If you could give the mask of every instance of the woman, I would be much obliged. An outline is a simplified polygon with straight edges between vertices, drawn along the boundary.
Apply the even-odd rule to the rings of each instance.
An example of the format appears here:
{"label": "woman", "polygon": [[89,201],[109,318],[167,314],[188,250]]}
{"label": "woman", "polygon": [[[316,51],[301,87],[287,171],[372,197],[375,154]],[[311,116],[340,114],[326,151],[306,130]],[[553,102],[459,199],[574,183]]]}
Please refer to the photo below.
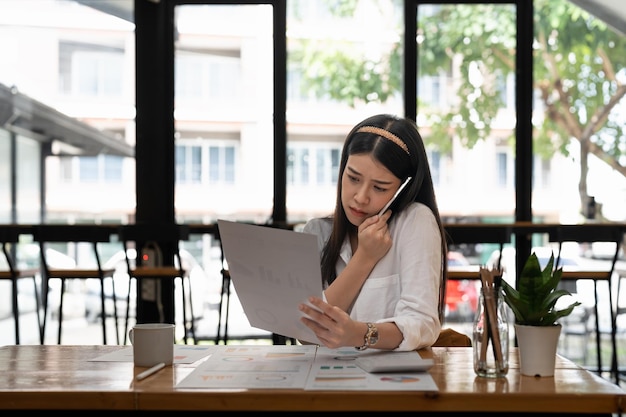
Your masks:
{"label": "woman", "polygon": [[[439,335],[443,319],[447,249],[424,144],[414,121],[382,113],[366,119],[355,126],[347,136],[342,152],[335,210],[332,217],[311,219],[304,227],[304,232],[316,234],[321,252],[321,265],[324,290],[323,299],[313,297],[299,306],[303,314],[301,321],[314,332],[322,344],[330,348],[353,346],[359,349],[411,350],[432,345]],[[409,176],[409,181],[386,212],[378,214]]]}

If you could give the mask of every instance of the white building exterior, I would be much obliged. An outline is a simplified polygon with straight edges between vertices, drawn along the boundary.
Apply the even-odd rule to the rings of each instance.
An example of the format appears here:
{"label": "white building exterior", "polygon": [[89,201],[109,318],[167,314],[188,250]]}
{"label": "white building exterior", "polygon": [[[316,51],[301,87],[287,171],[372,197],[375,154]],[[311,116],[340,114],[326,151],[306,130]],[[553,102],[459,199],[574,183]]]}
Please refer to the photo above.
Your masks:
{"label": "white building exterior", "polygon": [[[179,221],[213,222],[219,217],[234,217],[265,222],[271,212],[273,191],[272,76],[272,16],[270,6],[252,6],[236,9],[214,6],[204,8],[189,6],[179,15],[176,78],[176,143],[183,158],[177,158],[176,214]],[[0,81],[72,117],[119,135],[132,145],[134,141],[134,24],[69,1],[5,0],[0,4]],[[330,155],[340,149],[345,135],[356,122],[376,112],[402,113],[400,98],[381,105],[361,105],[354,108],[293,93],[289,94],[287,115],[289,143],[295,161],[288,179],[288,216],[297,221],[332,211],[336,184]],[[514,126],[511,92],[508,105],[494,127],[492,138],[468,150],[455,139],[451,155],[434,155],[431,163],[438,174],[436,185],[440,208],[445,217],[514,218],[514,148],[497,137],[506,137]],[[133,215],[135,200],[134,159],[102,156],[92,159],[47,157],[46,204],[49,217],[71,221],[90,219],[126,222]],[[547,221],[570,221],[578,217],[577,162],[557,155],[550,162],[536,162],[533,213]],[[604,171],[590,179],[590,190],[614,220],[622,220],[626,186],[620,177],[607,189]],[[298,26],[290,20],[289,33],[295,38],[314,35],[319,26]],[[290,83],[297,83],[297,74],[289,73]],[[429,128],[423,127],[422,134],[428,143]],[[298,156],[307,163],[298,166]]]}

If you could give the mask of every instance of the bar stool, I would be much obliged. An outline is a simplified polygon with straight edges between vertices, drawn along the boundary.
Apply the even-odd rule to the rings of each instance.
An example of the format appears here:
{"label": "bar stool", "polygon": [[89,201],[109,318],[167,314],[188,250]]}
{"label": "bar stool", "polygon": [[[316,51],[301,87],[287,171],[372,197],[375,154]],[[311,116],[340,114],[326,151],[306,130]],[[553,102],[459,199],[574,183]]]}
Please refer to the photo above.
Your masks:
{"label": "bar stool", "polygon": [[[191,293],[191,280],[188,272],[183,266],[180,251],[180,241],[189,240],[189,229],[188,225],[166,224],[131,224],[121,226],[118,230],[118,235],[123,244],[128,275],[129,279],[124,328],[124,344],[126,343],[130,316],[130,297],[132,289],[132,281],[136,280],[136,287],[141,288],[140,281],[145,280],[180,280],[180,286],[182,297],[182,310],[184,333],[184,342],[188,345],[190,337],[195,343],[195,323]],[[173,249],[174,255],[173,265],[168,265],[161,257],[159,245],[168,245]],[[152,251],[152,256],[156,256],[156,259],[141,259],[142,248],[146,248]],[[135,259],[131,259],[130,254],[133,247],[136,251],[137,255]],[[156,282],[154,287],[159,288],[160,282]],[[159,303],[158,294],[155,294],[155,300]],[[187,281],[188,292],[185,289],[185,281]],[[141,292],[137,291],[138,297]],[[188,309],[190,316],[188,320]]]}
{"label": "bar stool", "polygon": [[[117,316],[117,302],[115,292],[114,276],[115,268],[102,268],[98,247],[99,243],[110,242],[113,230],[106,227],[94,225],[38,225],[33,232],[33,239],[39,243],[42,272],[42,292],[43,318],[40,331],[42,342],[45,337],[46,322],[48,314],[48,298],[51,279],[57,279],[61,280],[59,309],[58,316],[58,330],[57,343],[61,344],[63,316],[63,301],[66,288],[65,284],[67,279],[96,279],[100,281],[100,295],[103,344],[107,345],[107,328],[106,323],[107,313],[106,306],[105,279],[110,279],[112,283],[113,313],[117,343],[120,343],[119,337]],[[87,245],[91,247],[91,256],[93,256],[93,265],[86,267],[79,265],[72,267],[58,267],[52,264],[47,253],[47,246],[52,243],[72,243],[78,246]]]}
{"label": "bar stool", "polygon": [[[24,269],[18,268],[16,247],[19,242],[20,233],[18,228],[13,226],[0,226],[0,240],[2,243],[2,251],[4,255],[8,269],[0,269],[0,280],[7,280],[11,281],[12,308],[15,330],[15,341],[16,345],[20,345],[20,313],[18,303],[18,280],[25,278],[31,278],[33,283],[36,312],[37,320],[39,328],[41,328],[39,293],[37,282],[37,277],[39,273],[39,268]],[[40,333],[40,343],[43,344],[43,338]]]}
{"label": "bar stool", "polygon": [[[597,372],[600,376],[604,370],[602,363],[601,346],[601,332],[598,312],[598,282],[606,283],[608,298],[608,307],[611,325],[611,335],[612,356],[609,371],[615,378],[617,384],[619,384],[618,359],[616,336],[617,327],[616,318],[616,312],[613,305],[613,276],[623,237],[623,230],[613,225],[600,223],[588,223],[584,224],[573,224],[561,225],[548,233],[550,241],[558,244],[558,255],[555,262],[555,268],[563,267],[562,281],[592,280],[594,287],[594,296],[595,302],[593,308],[595,320]],[[565,242],[574,242],[580,244],[589,244],[597,242],[615,243],[615,250],[614,254],[605,267],[569,267],[562,264],[562,247]],[[619,302],[619,294],[617,294],[616,304]]]}

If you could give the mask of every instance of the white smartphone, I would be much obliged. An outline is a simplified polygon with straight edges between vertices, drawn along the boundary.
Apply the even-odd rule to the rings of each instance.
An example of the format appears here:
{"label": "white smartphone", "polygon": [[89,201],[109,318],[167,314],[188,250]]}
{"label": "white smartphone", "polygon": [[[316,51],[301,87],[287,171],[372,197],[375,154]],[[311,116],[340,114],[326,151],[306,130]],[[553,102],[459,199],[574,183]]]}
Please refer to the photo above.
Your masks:
{"label": "white smartphone", "polygon": [[371,373],[415,372],[427,372],[434,364],[434,359],[430,358],[421,358],[418,352],[410,351],[408,352],[395,352],[391,353],[387,352],[368,356],[360,356],[355,359],[355,364],[365,371]]}
{"label": "white smartphone", "polygon": [[390,206],[395,200],[408,183],[412,178],[413,177],[408,177],[404,182],[398,189],[391,199],[389,201],[380,211],[378,214],[379,216],[383,214]]}

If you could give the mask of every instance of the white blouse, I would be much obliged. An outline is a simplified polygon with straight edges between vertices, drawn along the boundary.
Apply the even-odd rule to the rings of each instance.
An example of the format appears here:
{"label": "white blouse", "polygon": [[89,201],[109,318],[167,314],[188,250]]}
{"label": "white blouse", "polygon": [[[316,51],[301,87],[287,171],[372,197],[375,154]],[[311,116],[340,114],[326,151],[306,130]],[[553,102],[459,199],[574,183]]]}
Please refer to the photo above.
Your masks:
{"label": "white blouse", "polygon": [[[363,322],[394,322],[403,334],[403,340],[396,350],[408,351],[432,345],[436,340],[441,329],[438,313],[439,290],[441,279],[441,236],[435,217],[429,208],[423,204],[414,202],[401,212],[395,215],[390,222],[389,227],[393,243],[391,249],[376,265],[363,285],[349,313],[352,319]],[[317,234],[320,253],[330,235],[332,224],[329,218],[316,218],[308,221],[302,232]],[[342,247],[336,268],[337,274],[341,273],[352,256],[352,249],[347,238]]]}

